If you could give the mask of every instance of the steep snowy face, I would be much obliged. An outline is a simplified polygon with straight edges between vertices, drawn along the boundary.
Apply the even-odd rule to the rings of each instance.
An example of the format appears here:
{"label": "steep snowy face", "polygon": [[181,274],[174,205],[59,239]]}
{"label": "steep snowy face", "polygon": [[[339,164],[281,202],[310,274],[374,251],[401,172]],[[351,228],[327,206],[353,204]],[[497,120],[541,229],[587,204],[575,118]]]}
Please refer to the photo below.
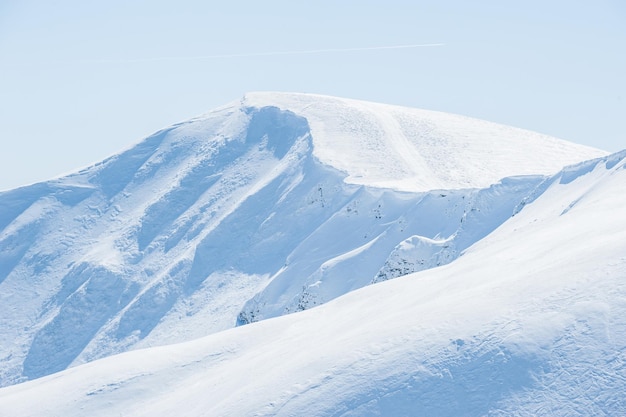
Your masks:
{"label": "steep snowy face", "polygon": [[[62,415],[67,416],[169,416],[177,413],[192,416],[254,415],[265,416],[381,416],[422,415],[445,416],[558,416],[625,415],[624,384],[626,377],[626,217],[621,214],[626,203],[626,151],[622,153],[572,166],[541,183],[512,217],[450,264],[363,288],[314,309],[214,334],[188,343],[126,353],[71,369],[52,376],[0,390],[0,409],[12,416]],[[432,243],[424,239],[409,239],[400,246],[397,254]]]}
{"label": "steep snowy face", "polygon": [[565,166],[582,160],[606,155],[606,152],[525,130],[446,113],[310,94],[270,93],[250,93],[245,96],[244,104],[259,107],[270,105],[289,110],[306,118],[310,126],[314,142],[314,155],[321,161],[348,174],[345,182],[415,192],[437,189],[486,188],[505,177],[518,175],[553,174]]}
{"label": "steep snowy face", "polygon": [[[364,187],[357,189],[338,205],[329,205],[331,216],[298,243],[285,259],[284,265],[273,276],[265,288],[246,303],[238,317],[238,323],[243,324],[302,310],[324,303],[340,295],[372,283],[386,280],[449,263],[455,259],[468,247],[485,236],[513,214],[516,208],[542,181],[544,177],[528,176],[505,179],[487,189],[474,189],[407,193]],[[323,185],[320,189],[327,194],[336,193]]]}
{"label": "steep snowy face", "polygon": [[[253,94],[206,115],[158,132],[130,149],[76,174],[0,194],[0,386],[36,378],[88,361],[135,348],[188,340],[243,324],[310,308],[365,285],[452,262],[461,252],[505,221],[544,179],[538,175],[502,179],[507,174],[549,173],[562,163],[590,158],[602,152],[546,138],[542,149],[533,134],[454,116],[319,96],[274,94]],[[485,188],[462,188],[483,183]]]}
{"label": "steep snowy face", "polygon": [[[228,106],[203,117],[159,132],[131,149],[74,175],[1,194],[0,242],[2,333],[0,378],[4,384],[37,377],[61,370],[72,364],[128,349],[144,339],[171,310],[173,317],[203,312],[202,317],[180,331],[172,330],[169,337],[176,341],[233,326],[241,305],[257,291],[278,259],[259,259],[258,266],[251,274],[236,265],[249,253],[248,243],[256,231],[238,223],[231,229],[232,217],[243,216],[258,227],[258,220],[251,198],[266,189],[276,193],[270,197],[276,199],[301,177],[301,172],[310,162],[311,139],[306,119],[270,106],[260,109]],[[261,230],[258,256],[273,245]],[[195,253],[199,242],[207,242],[208,235],[215,236],[211,248]]]}

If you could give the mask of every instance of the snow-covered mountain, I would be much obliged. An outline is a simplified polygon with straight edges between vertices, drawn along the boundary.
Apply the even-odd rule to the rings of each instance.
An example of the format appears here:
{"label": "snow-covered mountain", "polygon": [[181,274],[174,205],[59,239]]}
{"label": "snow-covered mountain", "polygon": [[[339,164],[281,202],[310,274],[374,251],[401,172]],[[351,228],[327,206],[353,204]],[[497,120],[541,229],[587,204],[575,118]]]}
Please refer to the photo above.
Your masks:
{"label": "snow-covered mountain", "polygon": [[[186,341],[248,323],[307,309],[373,283],[449,263],[491,232],[549,189],[547,177],[567,165],[607,153],[526,131],[453,115],[315,95],[255,93],[203,116],[158,132],[125,152],[72,175],[0,194],[0,384],[4,386],[54,373],[72,366],[132,349]],[[261,324],[250,329],[269,329],[280,324]],[[260,330],[237,330],[224,335],[237,335]],[[389,283],[371,288],[392,288]]]}
{"label": "snow-covered mountain", "polygon": [[[626,151],[572,166],[542,182],[503,224],[450,264],[358,289],[314,309],[220,332],[190,342],[134,351],[96,361],[26,383],[0,389],[0,410],[10,416],[111,416],[212,416],[235,415],[278,416],[415,416],[613,416],[626,414],[626,216],[621,215],[626,201]],[[421,244],[419,239],[409,239],[398,252]]]}

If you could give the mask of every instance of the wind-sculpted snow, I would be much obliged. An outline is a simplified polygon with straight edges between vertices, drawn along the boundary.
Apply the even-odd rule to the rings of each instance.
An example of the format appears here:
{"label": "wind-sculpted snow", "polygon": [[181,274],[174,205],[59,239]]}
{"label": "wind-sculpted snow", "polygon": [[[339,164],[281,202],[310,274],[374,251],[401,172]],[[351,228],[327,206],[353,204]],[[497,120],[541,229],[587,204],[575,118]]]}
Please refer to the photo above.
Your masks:
{"label": "wind-sculpted snow", "polygon": [[[0,411],[18,417],[47,415],[80,416],[167,416],[177,414],[191,416],[255,415],[260,416],[408,416],[617,416],[626,414],[626,320],[626,217],[621,214],[626,201],[626,152],[572,166],[536,186],[538,190],[523,208],[449,264],[358,289],[316,308],[220,332],[186,343],[134,351],[96,361],[40,379],[0,389]],[[409,238],[399,248],[405,248],[425,239]]]}
{"label": "wind-sculpted snow", "polygon": [[97,332],[117,311],[128,303],[135,295],[137,291],[137,285],[127,281],[123,277],[103,268],[84,264],[70,272],[75,276],[67,275],[65,279],[72,282],[67,285],[81,284],[65,298],[63,298],[69,291],[59,295],[58,300],[54,300],[59,307],[59,311],[50,322],[43,326],[35,336],[23,364],[23,375],[29,378],[34,378],[47,374],[65,369],[76,358]]}
{"label": "wind-sculpted snow", "polygon": [[[242,324],[309,308],[326,302],[338,296],[371,283],[446,264],[457,258],[466,248],[486,235],[511,216],[516,205],[538,185],[542,177],[508,178],[490,188],[479,190],[457,190],[410,194],[362,187],[340,206],[330,206],[333,216],[302,240],[288,257],[287,261],[264,290],[247,303],[237,320]],[[431,255],[422,262],[414,260],[421,249],[405,250],[402,256],[398,257],[398,246],[403,246],[406,240],[416,238],[428,244]],[[400,263],[413,265],[405,270],[394,268],[390,255]],[[335,238],[337,231],[341,231],[341,239]],[[435,243],[443,240],[447,243],[441,245]]]}
{"label": "wind-sculpted snow", "polygon": [[537,196],[549,185],[542,176],[557,171],[564,165],[597,156],[603,152],[528,132],[456,116],[319,96],[265,93],[253,94],[205,115],[164,129],[125,151],[72,175],[0,193],[0,385],[9,385],[127,350],[189,340],[236,326],[313,307],[363,286],[451,262]]}
{"label": "wind-sculpted snow", "polygon": [[250,93],[243,100],[247,105],[258,106],[270,105],[288,109],[308,120],[315,142],[314,154],[321,161],[348,174],[345,182],[416,192],[438,189],[480,188],[488,187],[504,177],[520,175],[551,174],[570,164],[589,158],[605,155],[606,153],[533,132],[452,114],[310,94],[269,93]]}

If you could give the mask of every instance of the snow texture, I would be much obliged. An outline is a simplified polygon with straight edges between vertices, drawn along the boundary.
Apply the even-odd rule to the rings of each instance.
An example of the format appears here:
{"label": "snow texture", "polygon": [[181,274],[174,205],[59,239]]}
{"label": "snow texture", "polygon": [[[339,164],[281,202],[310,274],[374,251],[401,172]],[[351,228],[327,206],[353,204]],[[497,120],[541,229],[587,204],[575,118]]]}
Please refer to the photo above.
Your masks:
{"label": "snow texture", "polygon": [[[317,308],[221,332],[186,343],[129,352],[89,363],[37,380],[0,389],[0,410],[11,416],[61,415],[66,416],[167,416],[175,414],[194,416],[248,415],[263,416],[416,416],[612,416],[625,414],[626,358],[626,217],[621,215],[626,199],[626,152],[569,167],[544,181],[520,211],[449,264],[355,290]],[[408,238],[395,253],[426,243],[442,243]]]}
{"label": "snow texture", "polygon": [[[272,93],[254,93],[210,113],[155,133],[130,149],[72,175],[0,193],[0,387],[35,379],[81,364],[129,350],[187,341],[245,324],[318,306],[366,285],[450,262],[549,189],[545,178],[569,164],[600,156],[606,153],[530,132],[454,115],[315,95]],[[564,186],[594,168],[583,164],[559,175]],[[577,202],[560,210],[574,213]]]}

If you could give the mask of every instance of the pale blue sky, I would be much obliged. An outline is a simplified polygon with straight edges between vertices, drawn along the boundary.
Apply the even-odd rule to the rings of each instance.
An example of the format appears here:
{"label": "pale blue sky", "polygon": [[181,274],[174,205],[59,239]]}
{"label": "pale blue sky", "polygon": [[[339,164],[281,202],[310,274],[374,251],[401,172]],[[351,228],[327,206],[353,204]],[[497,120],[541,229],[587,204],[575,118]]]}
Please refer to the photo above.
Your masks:
{"label": "pale blue sky", "polygon": [[[247,91],[272,90],[319,93],[457,113],[521,127],[615,152],[626,147],[626,4],[623,0],[431,1],[220,1],[63,1],[0,0],[0,191],[72,171],[116,153],[162,127],[189,118],[241,97]],[[441,42],[437,47],[325,52],[305,54],[253,55],[274,52],[378,47]],[[192,58],[231,55],[238,57]]]}

